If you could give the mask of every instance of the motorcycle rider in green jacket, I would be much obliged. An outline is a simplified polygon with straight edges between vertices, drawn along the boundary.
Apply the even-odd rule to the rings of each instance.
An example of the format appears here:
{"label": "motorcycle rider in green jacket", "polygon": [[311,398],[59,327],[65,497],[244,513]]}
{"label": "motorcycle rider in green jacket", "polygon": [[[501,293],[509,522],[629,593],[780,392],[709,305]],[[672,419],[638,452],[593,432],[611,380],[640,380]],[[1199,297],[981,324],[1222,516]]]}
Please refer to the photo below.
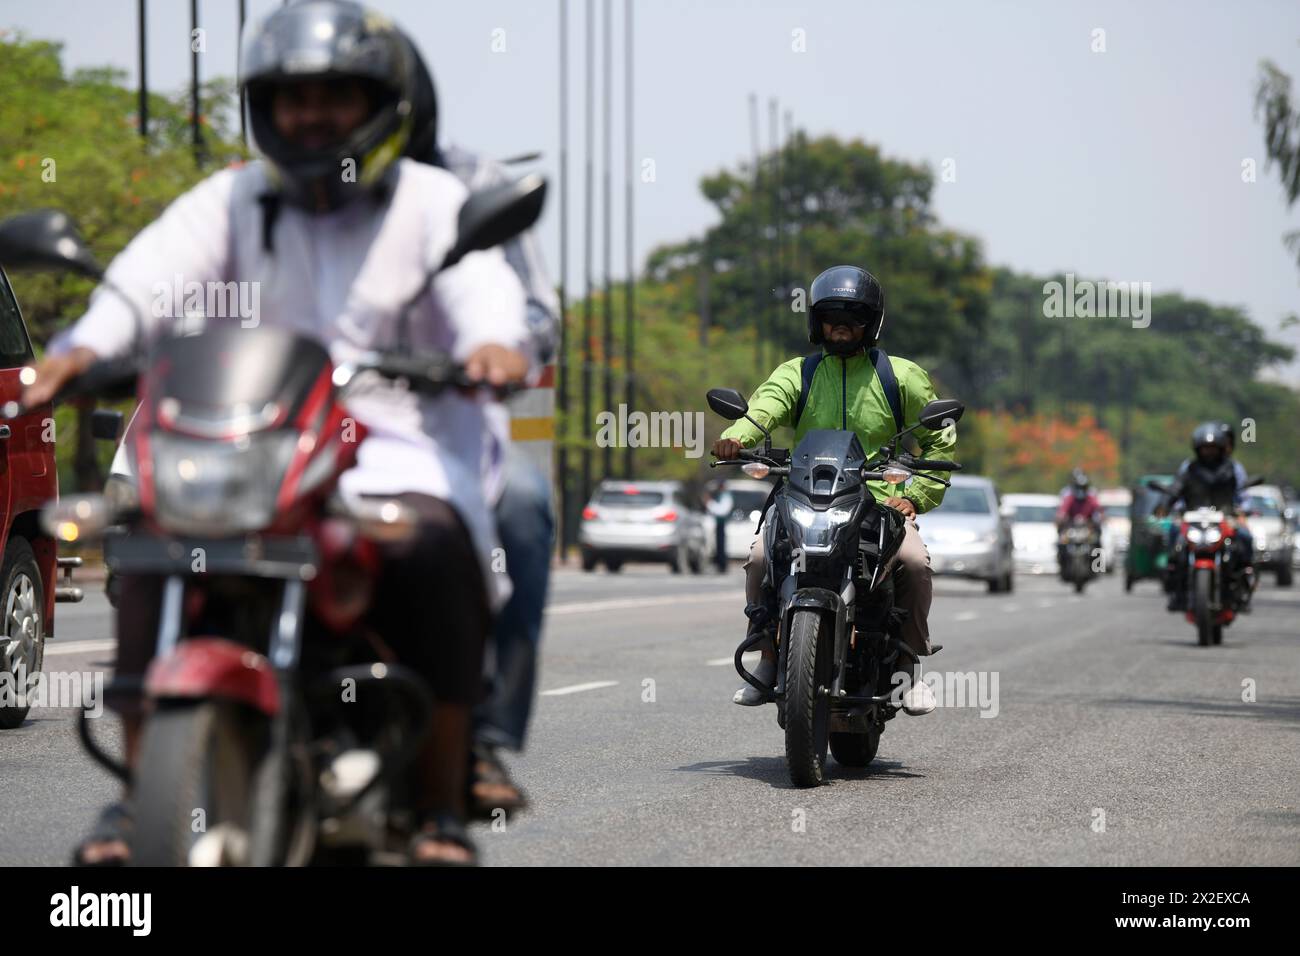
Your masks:
{"label": "motorcycle rider in green jacket", "polygon": [[[853,430],[870,458],[898,431],[890,399],[868,351],[876,346],[884,322],[884,295],[877,278],[855,266],[835,266],[816,277],[810,290],[809,339],[824,352],[813,375],[802,412],[797,411],[803,386],[803,357],[792,359],[780,365],[749,399],[749,415],[765,427],[793,426],[795,445],[812,429]],[[902,628],[902,638],[919,657],[931,654],[927,619],[933,593],[929,554],[919,534],[915,516],[940,505],[946,486],[917,475],[902,485],[868,482],[878,502],[905,515],[905,538],[896,558],[906,570],[896,594],[896,605],[909,612]],[[766,560],[762,535],[755,537],[746,564],[746,610],[751,635],[770,626],[771,595],[765,592]],[[904,424],[916,423],[922,407],[936,397],[927,372],[912,362],[892,356],[886,359],[894,371]],[[711,449],[718,459],[729,459],[762,440],[763,432],[743,418],[726,429]],[[923,458],[951,460],[955,442],[951,428],[935,431],[917,427],[915,433]],[[904,712],[915,715],[928,713],[936,707],[933,691],[923,682],[911,683],[910,665],[900,659],[898,666],[910,679],[903,701]],[[768,685],[775,683],[776,651],[769,641],[754,675]],[[750,707],[763,702],[758,691],[746,684],[733,698],[735,703]]]}

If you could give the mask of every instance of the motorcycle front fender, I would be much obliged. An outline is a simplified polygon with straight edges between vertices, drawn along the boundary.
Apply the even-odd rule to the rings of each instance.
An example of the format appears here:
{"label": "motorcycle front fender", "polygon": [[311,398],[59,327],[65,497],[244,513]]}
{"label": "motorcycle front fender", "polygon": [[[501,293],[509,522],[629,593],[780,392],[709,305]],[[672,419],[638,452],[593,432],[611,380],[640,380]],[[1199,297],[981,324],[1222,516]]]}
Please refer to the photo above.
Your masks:
{"label": "motorcycle front fender", "polygon": [[223,638],[209,637],[183,640],[171,653],[152,661],[145,678],[145,695],[150,701],[213,698],[230,700],[245,704],[269,716],[276,715],[281,705],[279,689],[274,671],[266,658],[246,646]]}

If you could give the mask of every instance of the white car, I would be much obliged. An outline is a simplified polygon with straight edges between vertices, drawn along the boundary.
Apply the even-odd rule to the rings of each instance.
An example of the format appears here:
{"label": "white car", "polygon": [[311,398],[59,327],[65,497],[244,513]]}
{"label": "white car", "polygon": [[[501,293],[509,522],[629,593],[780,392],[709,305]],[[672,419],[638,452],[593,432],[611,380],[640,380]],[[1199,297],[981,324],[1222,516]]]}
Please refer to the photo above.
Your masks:
{"label": "white car", "polygon": [[1124,488],[1101,489],[1098,493],[1098,500],[1104,512],[1101,543],[1105,570],[1108,574],[1119,568],[1123,567],[1129,546],[1131,527],[1130,513],[1132,504],[1132,492]]}
{"label": "white car", "polygon": [[[727,559],[745,560],[748,556],[762,509],[773,487],[771,483],[753,479],[730,479],[725,482],[725,489],[732,499],[732,507],[726,523],[725,536]],[[710,537],[714,533],[710,523]]]}
{"label": "white car", "polygon": [[1292,561],[1294,550],[1293,533],[1286,518],[1286,505],[1281,490],[1273,485],[1258,485],[1247,489],[1246,501],[1247,524],[1253,538],[1255,567],[1258,572],[1270,571],[1276,574],[1277,584],[1282,587],[1290,587],[1293,577]]}
{"label": "white car", "polygon": [[1002,512],[1011,522],[1014,555],[1017,572],[1033,574],[1057,574],[1059,570],[1057,551],[1058,534],[1054,520],[1060,499],[1051,494],[1007,494],[1002,497]]}

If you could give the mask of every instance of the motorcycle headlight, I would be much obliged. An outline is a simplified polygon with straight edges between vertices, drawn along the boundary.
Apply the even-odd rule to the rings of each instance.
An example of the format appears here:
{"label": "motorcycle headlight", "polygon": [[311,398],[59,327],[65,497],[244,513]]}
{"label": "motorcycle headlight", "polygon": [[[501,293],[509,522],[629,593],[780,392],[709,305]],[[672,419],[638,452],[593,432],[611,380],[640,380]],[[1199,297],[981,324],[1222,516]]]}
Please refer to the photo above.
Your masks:
{"label": "motorcycle headlight", "polygon": [[824,553],[830,550],[834,542],[834,534],[837,529],[851,520],[855,509],[851,506],[830,508],[824,511],[818,511],[796,502],[790,502],[788,510],[792,521],[804,530],[801,534],[796,532],[793,536],[802,540],[795,540],[794,544],[808,552]]}
{"label": "motorcycle headlight", "polygon": [[1215,526],[1203,527],[1205,528],[1193,527],[1189,528],[1187,534],[1188,541],[1193,544],[1212,544],[1218,542],[1222,536],[1221,530]]}
{"label": "motorcycle headlight", "polygon": [[298,444],[298,432],[289,431],[257,434],[220,442],[160,432],[150,435],[158,521],[167,529],[182,533],[210,535],[238,535],[262,529],[271,523],[281,478]]}

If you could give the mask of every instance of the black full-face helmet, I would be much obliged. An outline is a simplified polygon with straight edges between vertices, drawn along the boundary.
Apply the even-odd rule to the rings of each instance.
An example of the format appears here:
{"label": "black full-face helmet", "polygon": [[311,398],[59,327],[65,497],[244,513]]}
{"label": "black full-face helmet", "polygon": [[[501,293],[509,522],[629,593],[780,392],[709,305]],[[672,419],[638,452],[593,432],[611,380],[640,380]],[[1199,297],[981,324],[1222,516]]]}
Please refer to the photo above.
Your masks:
{"label": "black full-face helmet", "polygon": [[[412,102],[416,84],[416,72],[410,46],[386,16],[345,0],[305,0],[276,10],[246,34],[241,52],[240,85],[246,96],[248,123],[253,146],[266,158],[272,180],[285,201],[312,210],[335,209],[376,188],[404,150],[411,133]],[[343,141],[324,149],[308,149],[286,141],[276,130],[271,113],[272,95],[281,84],[310,80],[346,79],[360,80],[370,101],[370,116]]]}
{"label": "black full-face helmet", "polygon": [[808,323],[811,344],[831,346],[825,342],[821,326],[823,322],[856,324],[866,329],[862,344],[853,349],[873,347],[879,339],[883,327],[884,311],[884,293],[879,281],[866,270],[854,266],[840,265],[826,270],[814,279],[810,291],[810,303]]}
{"label": "black full-face helmet", "polygon": [[1074,468],[1071,474],[1070,489],[1075,498],[1084,498],[1088,495],[1091,485],[1088,475],[1080,468]]}
{"label": "black full-face helmet", "polygon": [[1222,462],[1229,452],[1229,441],[1221,423],[1209,422],[1197,425],[1192,434],[1191,443],[1194,454],[1202,464],[1212,467]]}
{"label": "black full-face helmet", "polygon": [[1221,422],[1218,427],[1225,440],[1227,453],[1231,454],[1235,449],[1235,431],[1232,425],[1227,422]]}

